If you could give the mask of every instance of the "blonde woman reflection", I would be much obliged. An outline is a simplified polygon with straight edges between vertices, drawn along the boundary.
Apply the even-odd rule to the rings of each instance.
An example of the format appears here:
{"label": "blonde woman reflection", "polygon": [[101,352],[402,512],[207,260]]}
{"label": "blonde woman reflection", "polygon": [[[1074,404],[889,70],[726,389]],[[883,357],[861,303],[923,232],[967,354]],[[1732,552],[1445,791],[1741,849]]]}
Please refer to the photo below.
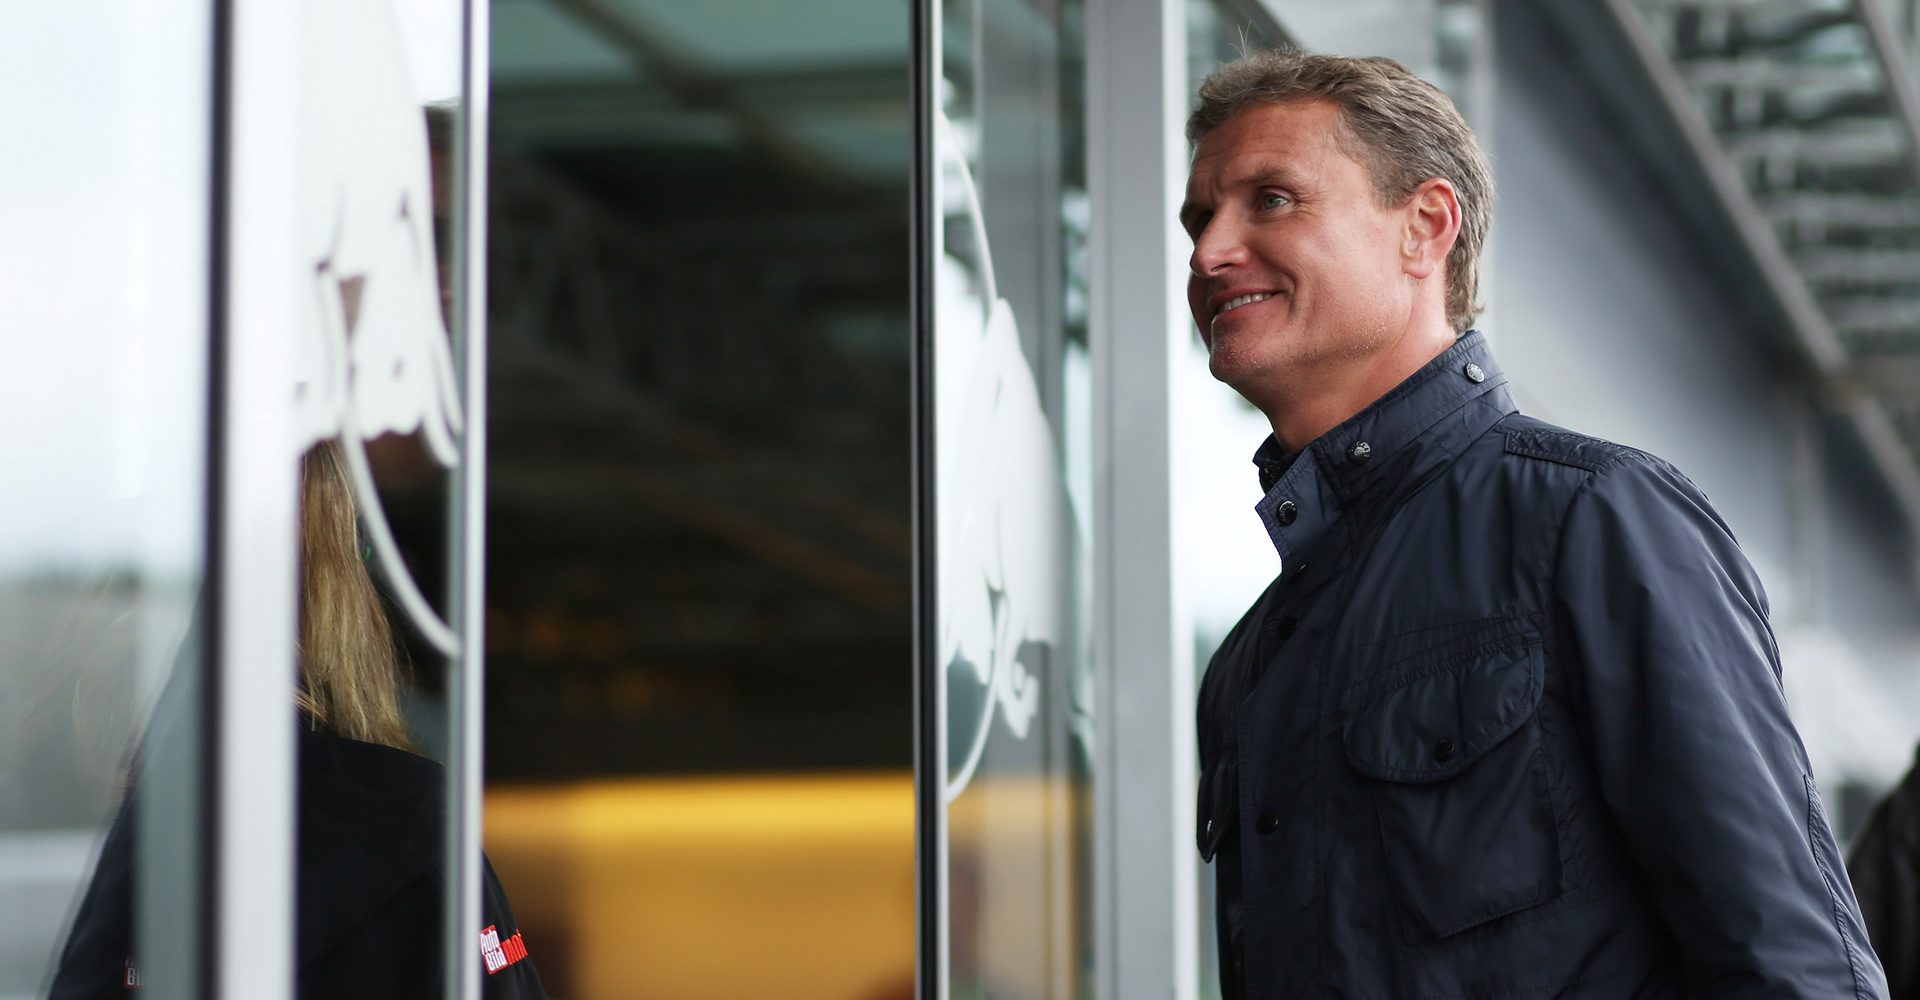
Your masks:
{"label": "blonde woman reflection", "polygon": [[[356,510],[338,445],[328,441],[307,452],[302,467],[297,893],[295,969],[300,994],[307,997],[432,997],[442,994],[441,906],[446,874],[442,843],[445,777],[440,765],[418,755],[399,711],[399,668],[392,629],[361,556]],[[131,919],[136,788],[114,824],[59,961],[51,998],[120,997],[141,978]],[[488,863],[484,868],[482,927],[475,928],[473,959],[481,964],[484,997],[541,999],[545,993],[499,881]],[[150,742],[165,739],[164,710],[158,712]]]}

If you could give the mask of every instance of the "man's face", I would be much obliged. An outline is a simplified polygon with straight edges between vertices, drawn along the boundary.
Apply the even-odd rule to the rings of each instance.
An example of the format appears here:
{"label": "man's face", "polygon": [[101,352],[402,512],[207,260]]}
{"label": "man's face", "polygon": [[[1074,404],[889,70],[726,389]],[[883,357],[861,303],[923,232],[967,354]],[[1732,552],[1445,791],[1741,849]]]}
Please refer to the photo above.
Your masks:
{"label": "man's face", "polygon": [[1209,354],[1212,373],[1257,404],[1289,392],[1288,379],[1370,357],[1407,327],[1414,298],[1404,270],[1405,212],[1379,206],[1368,170],[1340,147],[1340,110],[1329,101],[1260,105],[1239,112],[1202,139],[1192,163],[1181,223],[1194,242],[1188,286],[1189,306]]}

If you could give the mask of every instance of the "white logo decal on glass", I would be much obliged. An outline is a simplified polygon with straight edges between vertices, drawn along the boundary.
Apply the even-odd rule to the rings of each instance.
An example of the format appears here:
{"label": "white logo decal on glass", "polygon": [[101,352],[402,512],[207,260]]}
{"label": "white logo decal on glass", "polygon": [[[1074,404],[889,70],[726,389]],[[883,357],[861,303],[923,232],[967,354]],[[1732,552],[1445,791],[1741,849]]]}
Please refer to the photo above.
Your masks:
{"label": "white logo decal on glass", "polygon": [[984,694],[976,716],[948,721],[963,726],[964,758],[949,763],[948,801],[964,792],[980,764],[996,715],[1016,738],[1025,739],[1040,707],[1041,683],[1031,663],[1065,655],[1070,607],[1063,587],[1077,535],[1055,439],[1009,303],[998,295],[979,196],[950,120],[942,113],[935,126],[946,216],[965,215],[977,260],[969,263],[945,252],[940,262],[935,371],[941,383],[936,393],[938,558],[940,598],[939,661],[947,681],[971,675]]}
{"label": "white logo decal on glass", "polygon": [[330,0],[301,7],[305,14],[301,170],[305,173],[301,247],[312,308],[303,312],[297,356],[300,372],[295,391],[300,449],[336,434],[341,440],[370,545],[401,609],[426,639],[449,656],[458,648],[457,636],[426,599],[404,564],[377,495],[363,443],[385,434],[418,434],[428,453],[444,468],[457,466],[463,418],[440,291],[441,280],[434,240],[429,151],[423,109],[410,80],[401,28],[387,0]]}

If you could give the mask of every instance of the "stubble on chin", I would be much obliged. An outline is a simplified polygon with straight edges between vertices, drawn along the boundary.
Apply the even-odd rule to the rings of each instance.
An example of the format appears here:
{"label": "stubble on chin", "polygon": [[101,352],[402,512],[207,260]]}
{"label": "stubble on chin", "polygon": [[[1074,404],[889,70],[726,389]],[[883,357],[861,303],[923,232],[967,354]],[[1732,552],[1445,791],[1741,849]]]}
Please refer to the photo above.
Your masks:
{"label": "stubble on chin", "polygon": [[[1236,338],[1208,338],[1210,371],[1216,379],[1230,387],[1254,406],[1268,413],[1313,394],[1316,383],[1340,380],[1340,373],[1356,368],[1394,341],[1391,333],[1382,329],[1364,329],[1339,333],[1282,328],[1261,333],[1262,342],[1242,343]],[[1287,338],[1270,343],[1263,338]]]}
{"label": "stubble on chin", "polygon": [[1212,338],[1209,347],[1209,369],[1214,378],[1232,389],[1256,408],[1265,409],[1287,393],[1287,386],[1293,382],[1299,368],[1299,360],[1283,349],[1275,350],[1273,345],[1244,343],[1235,338]]}

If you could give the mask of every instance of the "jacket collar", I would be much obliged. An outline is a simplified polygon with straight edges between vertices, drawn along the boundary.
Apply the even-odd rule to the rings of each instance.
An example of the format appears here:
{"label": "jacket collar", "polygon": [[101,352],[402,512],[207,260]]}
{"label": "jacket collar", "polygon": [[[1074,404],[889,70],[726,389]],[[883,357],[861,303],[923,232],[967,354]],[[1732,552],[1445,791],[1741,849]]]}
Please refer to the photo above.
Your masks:
{"label": "jacket collar", "polygon": [[1506,387],[1507,377],[1493,358],[1483,333],[1469,330],[1451,347],[1389,392],[1294,455],[1287,455],[1271,435],[1254,456],[1266,494],[1255,507],[1281,559],[1281,574],[1299,571],[1306,557],[1339,518],[1391,500],[1421,480],[1516,408]]}

